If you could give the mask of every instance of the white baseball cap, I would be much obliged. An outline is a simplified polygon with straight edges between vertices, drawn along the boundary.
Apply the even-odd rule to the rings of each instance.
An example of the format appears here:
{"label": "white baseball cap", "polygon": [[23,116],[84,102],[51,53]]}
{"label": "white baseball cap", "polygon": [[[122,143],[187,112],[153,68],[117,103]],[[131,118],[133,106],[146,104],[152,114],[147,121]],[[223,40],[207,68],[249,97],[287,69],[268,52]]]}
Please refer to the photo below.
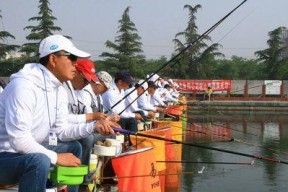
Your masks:
{"label": "white baseball cap", "polygon": [[[139,80],[139,82],[137,84],[140,86],[141,85],[143,87],[144,90],[147,90],[148,89],[148,85],[147,82],[144,82],[144,80]],[[144,82],[144,83],[143,82]],[[143,83],[143,84],[142,83]],[[141,84],[142,84],[142,85]]]}
{"label": "white baseball cap", "polygon": [[[149,80],[148,81],[154,81],[155,82],[160,79],[160,76],[158,74],[155,74],[153,76],[151,76],[153,74],[147,75],[147,78],[149,78]],[[151,77],[150,76],[151,76]],[[150,78],[149,77],[150,77]]]}
{"label": "white baseball cap", "polygon": [[100,79],[104,84],[107,88],[108,90],[112,85],[112,78],[110,74],[108,72],[104,71],[99,71],[97,74],[98,79]]}
{"label": "white baseball cap", "polygon": [[86,58],[90,57],[90,54],[80,50],[76,48],[72,42],[68,39],[65,37],[61,35],[51,35],[42,40],[40,44],[39,49],[40,58],[44,57],[50,54],[58,51],[63,50],[76,56],[82,58]]}

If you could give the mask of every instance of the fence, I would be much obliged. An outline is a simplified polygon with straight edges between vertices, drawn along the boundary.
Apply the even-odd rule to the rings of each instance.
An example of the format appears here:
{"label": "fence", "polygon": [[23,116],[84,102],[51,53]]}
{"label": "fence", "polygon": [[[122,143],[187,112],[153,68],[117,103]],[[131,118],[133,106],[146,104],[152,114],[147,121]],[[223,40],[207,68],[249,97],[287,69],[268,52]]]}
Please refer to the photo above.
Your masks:
{"label": "fence", "polygon": [[219,100],[227,100],[231,99],[248,100],[287,100],[288,90],[288,80],[188,80],[174,79],[173,81],[178,83],[179,87],[179,91],[184,94],[195,99],[202,99],[208,86],[212,87],[213,93],[213,98]]}

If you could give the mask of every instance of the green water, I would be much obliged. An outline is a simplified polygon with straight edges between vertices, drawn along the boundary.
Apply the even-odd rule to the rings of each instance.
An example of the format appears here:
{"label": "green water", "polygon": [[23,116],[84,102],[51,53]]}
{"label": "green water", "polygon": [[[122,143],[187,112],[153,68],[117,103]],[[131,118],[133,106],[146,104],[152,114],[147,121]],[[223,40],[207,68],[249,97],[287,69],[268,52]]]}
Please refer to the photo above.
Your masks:
{"label": "green water", "polygon": [[[271,112],[252,113],[248,112],[234,112],[228,113],[224,111],[217,111],[215,112],[189,112],[189,117],[187,121],[186,139],[185,142],[204,142],[201,144],[211,147],[228,150],[234,152],[238,152],[250,155],[257,155],[274,159],[279,159],[288,163],[288,120],[287,115],[277,114],[271,114]],[[237,163],[239,164],[212,164],[196,163],[190,164],[186,163],[182,164],[183,172],[192,172],[195,174],[182,175],[180,181],[178,191],[215,192],[231,191],[236,192],[252,192],[259,191],[263,192],[278,191],[287,191],[288,173],[288,164],[275,163],[271,161],[267,161],[211,150],[188,146],[183,146],[182,157],[182,161],[197,162],[218,162]],[[213,126],[222,126],[225,131],[226,128],[230,129],[230,137],[236,139],[231,142],[219,142],[221,137],[212,138],[207,135],[202,138],[187,136],[189,128],[193,123],[200,125],[209,125],[209,129],[213,129]],[[254,165],[238,165],[241,163],[251,163],[254,159]]]}

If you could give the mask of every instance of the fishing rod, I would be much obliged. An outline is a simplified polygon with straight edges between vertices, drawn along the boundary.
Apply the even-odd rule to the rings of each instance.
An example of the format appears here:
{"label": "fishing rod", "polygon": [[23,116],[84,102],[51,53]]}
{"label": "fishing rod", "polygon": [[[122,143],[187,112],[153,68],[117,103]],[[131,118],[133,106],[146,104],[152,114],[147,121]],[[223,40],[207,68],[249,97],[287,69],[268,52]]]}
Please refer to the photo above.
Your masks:
{"label": "fishing rod", "polygon": [[[141,86],[151,78],[151,77],[164,68],[170,63],[182,54],[192,46],[192,44],[189,44],[188,46],[181,51],[176,55],[173,57],[161,67],[149,76],[150,77],[145,78],[143,82],[138,85]],[[136,90],[138,88],[134,88],[134,89],[122,98],[117,102],[109,109],[104,113],[108,113],[110,111],[116,106],[120,103]],[[124,110],[119,114],[119,115],[123,113]],[[128,106],[129,106],[133,103],[131,102]],[[125,109],[126,110],[127,106]]]}
{"label": "fishing rod", "polygon": [[[146,82],[153,76],[170,64],[172,62],[178,58],[181,55],[191,48],[196,42],[200,41],[206,36],[209,34],[217,27],[234,12],[246,2],[248,0],[245,0],[242,2],[231,11],[227,14],[215,24],[202,34],[187,46],[183,49],[177,54],[173,57],[161,67],[147,77],[139,86],[141,86]],[[131,93],[137,89],[135,87],[132,91],[117,102],[110,108],[106,111],[104,112],[107,113],[120,103],[131,94],[133,94]]]}
{"label": "fishing rod", "polygon": [[155,139],[164,141],[176,143],[184,145],[196,147],[204,149],[222,152],[236,155],[248,157],[252,158],[259,159],[266,161],[283,164],[288,164],[288,162],[278,159],[276,159],[268,157],[264,157],[259,155],[255,155],[251,154],[238,152],[224,149],[213,147],[206,146],[192,143],[188,143],[172,139],[168,139],[152,135],[149,135],[137,132],[136,133],[131,131],[126,130],[117,128],[113,128],[114,131],[117,132],[124,134],[139,136]]}
{"label": "fishing rod", "polygon": [[[144,177],[151,177],[151,174],[146,174],[144,175],[138,175],[126,176],[122,176],[112,177],[114,176],[108,177],[101,177],[98,179],[104,179],[102,180],[109,179],[120,179],[129,178]],[[198,174],[195,172],[179,172],[175,173],[159,173],[154,175],[157,176],[162,176],[177,175],[183,175],[194,174]],[[200,173],[199,171],[198,173]]]}
{"label": "fishing rod", "polygon": [[156,163],[178,163],[193,164],[218,164],[233,165],[254,165],[254,160],[251,162],[241,162],[243,163],[239,162],[241,163],[237,162],[219,162],[203,161],[193,161],[195,162],[191,161],[156,161]]}
{"label": "fishing rod", "polygon": [[[214,136],[219,137],[224,139],[228,139],[228,140],[224,142],[229,142],[233,141],[238,142],[242,144],[243,144],[256,147],[272,151],[285,155],[288,155],[288,152],[287,152],[272,148],[273,147],[263,147],[265,146],[255,144],[250,142],[244,141],[240,139],[233,137],[227,137],[227,135],[223,134],[223,135],[204,132],[203,131],[193,130],[186,129],[185,131],[188,132],[186,131],[193,132],[203,134],[210,136]],[[178,135],[186,135],[184,134],[175,134]],[[173,126],[176,127],[181,128],[178,126]],[[173,143],[168,143],[171,144],[175,144]]]}
{"label": "fishing rod", "polygon": [[[204,134],[211,136],[213,136],[225,138],[230,139],[230,141],[235,141],[243,144],[247,144],[248,145],[257,147],[269,150],[283,154],[288,155],[288,152],[280,151],[282,150],[275,149],[271,147],[265,147],[261,145],[257,145],[234,137],[227,137],[227,135],[223,134],[224,135],[217,134],[215,131],[209,130],[208,131],[213,133],[202,132],[204,131],[193,130],[189,130],[190,127],[188,127],[187,126],[186,131],[199,133]],[[211,123],[211,125],[214,125],[222,127],[225,129],[229,129],[240,132],[244,133],[243,131],[238,130],[236,129],[228,128],[224,126],[219,124]],[[196,125],[198,124],[188,121],[185,122],[189,124],[190,125]],[[249,135],[260,137],[260,135],[258,135],[250,133],[246,133],[244,134],[251,134]],[[175,125],[173,126],[182,129],[182,127]],[[201,125],[197,125],[202,127],[204,127]],[[272,132],[270,133],[276,133],[274,132],[270,131]]]}

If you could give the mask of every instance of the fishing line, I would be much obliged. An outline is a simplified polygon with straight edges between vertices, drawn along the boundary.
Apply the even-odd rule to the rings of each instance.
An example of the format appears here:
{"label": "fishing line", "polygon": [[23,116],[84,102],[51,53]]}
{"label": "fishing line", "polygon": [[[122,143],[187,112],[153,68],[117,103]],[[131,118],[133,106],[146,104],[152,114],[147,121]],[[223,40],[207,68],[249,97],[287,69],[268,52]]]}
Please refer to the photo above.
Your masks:
{"label": "fishing line", "polygon": [[[215,24],[206,31],[195,40],[192,42],[173,57],[161,67],[153,73],[143,81],[139,86],[141,86],[146,82],[153,76],[170,64],[170,63],[176,59],[186,51],[187,51],[196,43],[202,39],[209,34],[218,26],[226,19],[235,11],[244,4],[247,0],[245,0],[242,2],[236,7],[221,19]],[[135,87],[133,90],[117,102],[110,108],[106,111],[104,112],[107,113],[113,109],[116,106],[120,103],[137,89]]]}
{"label": "fishing line", "polygon": [[[261,148],[277,152],[283,154],[288,155],[288,152],[281,151],[281,150],[270,147],[265,147],[262,145],[253,144],[253,143],[241,140],[234,137],[227,137],[224,133],[224,135],[217,134],[216,132],[212,130],[207,130],[210,131],[214,134],[211,134],[206,132],[194,130],[189,130],[190,127],[186,127],[186,130],[184,131],[194,132],[208,135],[209,136],[213,136],[220,137],[224,138],[231,139],[231,141],[235,141],[240,143],[245,144],[252,146]],[[211,123],[211,125],[215,125],[221,127],[225,129],[230,129],[236,131],[241,132],[241,131],[236,129],[228,128],[224,126],[219,124]],[[206,128],[206,126],[199,125],[195,123],[187,121],[185,122],[193,126],[195,125]],[[260,137],[262,136],[250,133],[246,133],[242,131],[243,132],[241,133],[249,134],[255,136]],[[173,127],[174,127],[183,128],[178,126],[176,126],[178,125],[173,125]],[[271,130],[271,133],[275,133],[277,132],[272,132]],[[237,125],[237,122],[236,124],[233,125]],[[255,126],[254,128],[256,128]],[[183,135],[185,135],[184,133]]]}
{"label": "fishing line", "polygon": [[[109,177],[101,177],[98,179],[121,179],[128,178],[143,177],[151,177],[151,175],[149,174],[145,175],[139,175],[129,176],[125,176]],[[162,176],[177,175],[183,175],[194,174],[198,174],[195,172],[182,172],[182,171],[178,173],[159,173],[154,175],[157,176]]]}
{"label": "fishing line", "polygon": [[254,160],[251,162],[241,162],[243,163],[239,162],[219,162],[203,161],[193,161],[195,162],[191,161],[156,161],[156,163],[175,163],[179,164],[177,163],[193,164],[218,164],[233,165],[254,165]]}
{"label": "fishing line", "polygon": [[242,156],[258,159],[271,162],[284,164],[288,164],[288,162],[278,159],[276,159],[268,157],[264,157],[259,155],[255,155],[251,154],[238,152],[230,150],[223,149],[215,147],[210,147],[208,146],[191,143],[188,143],[172,139],[168,139],[152,135],[149,135],[137,132],[137,133],[130,131],[117,128],[113,128],[115,132],[118,132],[124,134],[136,135],[154,139],[162,140],[163,141],[172,142],[185,145],[199,148],[216,151],[232,154]]}

